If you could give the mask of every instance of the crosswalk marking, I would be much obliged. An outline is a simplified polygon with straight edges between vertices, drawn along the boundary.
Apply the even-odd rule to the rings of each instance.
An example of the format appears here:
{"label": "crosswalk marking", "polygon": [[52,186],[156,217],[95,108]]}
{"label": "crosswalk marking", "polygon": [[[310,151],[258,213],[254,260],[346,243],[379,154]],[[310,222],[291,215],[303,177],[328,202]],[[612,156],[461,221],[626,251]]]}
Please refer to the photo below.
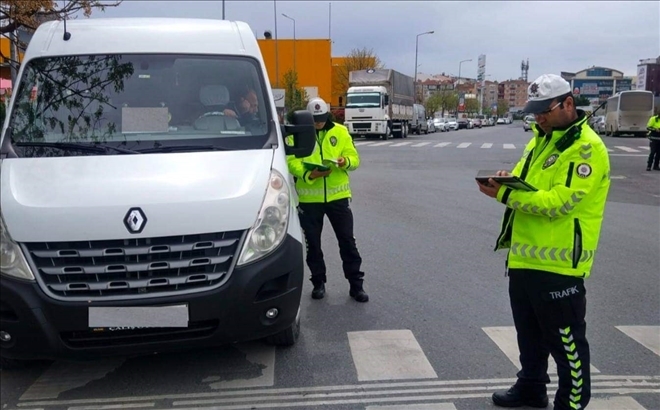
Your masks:
{"label": "crosswalk marking", "polygon": [[619,330],[657,355],[660,356],[660,326],[614,326]]}
{"label": "crosswalk marking", "polygon": [[486,143],[482,144],[481,148],[490,148],[494,145],[491,143]]}
{"label": "crosswalk marking", "polygon": [[424,146],[430,144],[430,142],[422,142],[424,143],[419,143],[411,145],[411,147],[419,147]]}
{"label": "crosswalk marking", "polygon": [[607,151],[610,152],[615,152],[613,149],[609,148],[607,148]]}
{"label": "crosswalk marking", "polygon": [[622,410],[647,410],[632,397],[624,396],[619,397],[613,396],[615,397],[603,398],[592,398],[590,401],[588,406],[589,410],[615,410],[613,409]]}
{"label": "crosswalk marking", "polygon": [[367,331],[348,332],[349,345],[359,381],[393,380],[400,379],[421,379],[438,377],[419,344],[410,330],[399,330]]}
{"label": "crosswalk marking", "polygon": [[441,143],[440,143],[434,146],[435,147],[445,147],[451,144],[451,142],[443,142]]}
{"label": "crosswalk marking", "polygon": [[643,150],[650,150],[650,147],[648,146],[639,146],[637,147]]}
{"label": "crosswalk marking", "polygon": [[421,404],[399,405],[383,405],[367,406],[365,410],[456,410],[455,404],[451,403],[431,403],[429,404]]}
{"label": "crosswalk marking", "polygon": [[504,149],[514,149],[516,148],[514,144],[502,144],[504,145]]}
{"label": "crosswalk marking", "polygon": [[386,141],[382,142],[376,143],[370,146],[374,147],[377,146],[381,146],[388,145],[393,143],[393,141]]}
{"label": "crosswalk marking", "polygon": [[[520,352],[519,352],[515,327],[511,326],[506,326],[502,327],[485,327],[481,329],[488,335],[516,367],[520,370],[521,368],[519,357]],[[557,374],[556,364],[550,355],[548,362],[548,374]],[[591,373],[600,373],[600,371],[592,365],[590,365]]]}
{"label": "crosswalk marking", "polygon": [[409,141],[407,142],[403,142],[391,145],[394,147],[403,146],[413,143]]}
{"label": "crosswalk marking", "polygon": [[625,146],[615,146],[615,148],[617,148],[623,151],[630,152],[640,152],[639,150]]}
{"label": "crosswalk marking", "polygon": [[355,144],[353,145],[357,146],[362,146],[372,144],[374,144],[374,141],[361,141],[353,143]]}
{"label": "crosswalk marking", "polygon": [[470,146],[472,144],[470,143],[461,143],[456,147],[459,148],[466,148]]}

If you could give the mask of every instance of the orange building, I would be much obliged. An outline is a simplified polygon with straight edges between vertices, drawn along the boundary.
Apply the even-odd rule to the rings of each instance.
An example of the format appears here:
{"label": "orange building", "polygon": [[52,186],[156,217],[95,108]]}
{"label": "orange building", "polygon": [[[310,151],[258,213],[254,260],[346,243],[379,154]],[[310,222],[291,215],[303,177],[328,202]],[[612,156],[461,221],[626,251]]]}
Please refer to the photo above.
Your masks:
{"label": "orange building", "polygon": [[[298,87],[318,87],[318,97],[323,98],[326,102],[330,102],[332,97],[332,85],[331,42],[327,39],[299,39],[295,40],[289,39],[259,39],[258,43],[262,53],[272,88],[284,88],[283,79],[286,72],[294,69],[294,48],[295,50],[295,67],[298,74]],[[276,64],[276,44],[277,46],[277,60],[280,64]]]}
{"label": "orange building", "polygon": [[[10,45],[11,43],[9,39],[5,37],[0,37],[0,48],[1,52],[0,59],[0,78],[7,79],[11,79],[11,75],[9,61],[1,56],[5,56],[9,57],[11,54],[11,49]],[[22,60],[23,55],[21,52],[19,55],[19,61]]]}

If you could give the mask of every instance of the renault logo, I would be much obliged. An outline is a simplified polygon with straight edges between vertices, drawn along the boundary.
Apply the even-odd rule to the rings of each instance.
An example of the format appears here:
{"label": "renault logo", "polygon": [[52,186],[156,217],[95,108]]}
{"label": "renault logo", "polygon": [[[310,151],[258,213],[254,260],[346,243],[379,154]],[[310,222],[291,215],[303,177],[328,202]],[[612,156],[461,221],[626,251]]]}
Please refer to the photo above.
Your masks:
{"label": "renault logo", "polygon": [[129,209],[124,219],[124,223],[129,232],[135,234],[141,233],[146,225],[147,221],[146,215],[144,213],[138,206],[133,208]]}

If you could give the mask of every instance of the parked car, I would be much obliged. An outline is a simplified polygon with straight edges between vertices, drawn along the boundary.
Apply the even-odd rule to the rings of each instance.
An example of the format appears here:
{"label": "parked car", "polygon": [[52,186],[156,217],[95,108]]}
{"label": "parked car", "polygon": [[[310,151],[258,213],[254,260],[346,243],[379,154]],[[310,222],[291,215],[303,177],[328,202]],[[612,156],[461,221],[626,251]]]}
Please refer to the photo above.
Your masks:
{"label": "parked car", "polygon": [[497,119],[496,122],[497,125],[504,124],[506,124],[506,119],[501,117]]}
{"label": "parked car", "polygon": [[434,118],[433,122],[434,126],[437,131],[444,132],[448,131],[448,127],[444,118]]}
{"label": "parked car", "polygon": [[434,120],[432,119],[428,119],[427,121],[427,125],[428,133],[432,133],[436,132],[436,129],[434,125]]}
{"label": "parked car", "polygon": [[532,125],[536,122],[534,117],[532,116],[526,116],[523,121],[523,128],[525,132],[531,130]]}
{"label": "parked car", "polygon": [[456,118],[450,117],[444,120],[447,126],[448,131],[451,130],[458,130],[459,128],[458,122],[457,122]]}
{"label": "parked car", "polygon": [[483,124],[482,123],[482,119],[478,117],[473,119],[472,120],[472,124],[474,128],[482,128]]}

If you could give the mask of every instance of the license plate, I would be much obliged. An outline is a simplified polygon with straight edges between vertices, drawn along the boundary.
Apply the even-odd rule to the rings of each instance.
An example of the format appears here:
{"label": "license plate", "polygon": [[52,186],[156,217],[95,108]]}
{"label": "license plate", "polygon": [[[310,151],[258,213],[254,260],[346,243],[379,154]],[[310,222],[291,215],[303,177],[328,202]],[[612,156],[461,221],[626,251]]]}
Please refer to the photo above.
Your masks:
{"label": "license plate", "polygon": [[88,326],[91,328],[184,328],[188,327],[189,316],[188,305],[181,305],[154,307],[88,307]]}

